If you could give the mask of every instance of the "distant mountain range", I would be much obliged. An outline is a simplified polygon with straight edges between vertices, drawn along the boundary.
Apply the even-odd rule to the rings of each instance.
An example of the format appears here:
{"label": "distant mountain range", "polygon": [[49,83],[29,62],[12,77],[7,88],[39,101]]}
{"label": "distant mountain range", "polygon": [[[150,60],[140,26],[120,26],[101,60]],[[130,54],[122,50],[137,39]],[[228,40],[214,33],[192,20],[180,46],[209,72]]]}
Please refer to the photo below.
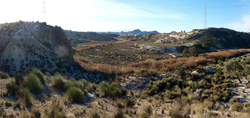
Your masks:
{"label": "distant mountain range", "polygon": [[149,34],[159,34],[159,32],[157,31],[141,31],[140,29],[136,29],[132,31],[126,31],[128,32],[123,31],[119,32],[98,32],[100,33],[115,34],[121,36],[135,36]]}
{"label": "distant mountain range", "polygon": [[65,33],[68,39],[71,43],[72,47],[73,46],[79,43],[86,43],[92,41],[116,41],[115,37],[117,37],[119,36],[115,34],[103,33],[102,34],[94,32],[80,32],[68,30],[64,30]]}

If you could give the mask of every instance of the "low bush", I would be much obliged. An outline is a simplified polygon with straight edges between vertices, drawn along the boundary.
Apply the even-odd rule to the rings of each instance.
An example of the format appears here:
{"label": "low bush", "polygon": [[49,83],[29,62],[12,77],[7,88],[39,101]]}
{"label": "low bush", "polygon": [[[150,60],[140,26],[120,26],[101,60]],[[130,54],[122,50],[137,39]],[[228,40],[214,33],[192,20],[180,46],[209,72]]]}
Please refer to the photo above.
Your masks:
{"label": "low bush", "polygon": [[21,100],[24,105],[24,106],[28,107],[32,106],[32,97],[30,92],[29,89],[25,88],[20,91],[20,96],[22,96],[18,98]]}
{"label": "low bush", "polygon": [[190,107],[190,105],[186,103],[188,102],[185,100],[178,100],[176,101],[172,104],[171,110],[170,108],[169,113],[169,115],[173,118],[188,118],[191,112]]}
{"label": "low bush", "polygon": [[24,80],[24,78],[19,74],[15,74],[14,77],[16,85],[20,85],[19,86],[23,84]]}
{"label": "low bush", "polygon": [[31,92],[36,93],[41,93],[43,90],[43,86],[40,81],[38,77],[33,74],[28,74],[26,79],[24,81],[24,87],[27,87]]}
{"label": "low bush", "polygon": [[102,82],[99,86],[100,95],[103,96],[108,96],[109,92],[109,84],[106,82]]}
{"label": "low bush", "polygon": [[225,63],[221,60],[219,60],[217,61],[220,66],[223,66],[224,64]]}
{"label": "low bush", "polygon": [[86,88],[87,84],[86,80],[81,80],[79,81],[70,81],[66,83],[65,84],[65,89],[67,90],[72,87],[81,88],[79,89],[84,90]]}
{"label": "low bush", "polygon": [[19,87],[14,83],[16,82],[12,82],[6,85],[7,93],[11,95],[16,95],[19,90]]}
{"label": "low bush", "polygon": [[110,93],[109,91],[110,95],[110,98],[112,96],[113,97],[117,97],[121,95],[122,93],[121,89],[120,89],[119,85],[113,82],[110,86]]}
{"label": "low bush", "polygon": [[65,89],[65,83],[63,79],[61,78],[63,77],[58,76],[54,76],[53,82],[53,86],[64,91]]}
{"label": "low bush", "polygon": [[91,110],[89,116],[88,114],[88,118],[100,118],[100,116],[97,111],[95,107],[94,109]]}
{"label": "low bush", "polygon": [[232,97],[234,98],[231,98],[229,102],[231,103],[229,104],[232,104],[236,102],[239,102],[239,99],[236,97]]}
{"label": "low bush", "polygon": [[135,104],[134,100],[130,99],[126,99],[125,98],[124,103],[127,108],[129,107],[133,107]]}
{"label": "low bush", "polygon": [[232,105],[231,109],[234,111],[238,111],[238,112],[242,110],[243,109],[242,104],[238,102],[234,102]]}
{"label": "low bush", "polygon": [[225,71],[229,73],[233,76],[239,76],[239,75],[244,69],[241,63],[236,60],[231,60],[227,62],[224,64],[224,67]]}
{"label": "low bush", "polygon": [[149,105],[144,105],[146,104],[142,105],[139,109],[138,114],[138,118],[150,118],[150,116],[152,113],[152,107]]}
{"label": "low bush", "polygon": [[144,76],[142,77],[146,76],[149,76],[150,75],[148,70],[146,69],[141,69],[140,72],[140,76]]}
{"label": "low bush", "polygon": [[32,107],[31,113],[31,117],[34,118],[40,118],[41,116],[40,110],[36,108]]}
{"label": "low bush", "polygon": [[121,95],[122,93],[122,92],[118,84],[114,83],[114,82],[110,84],[106,82],[102,82],[99,87],[100,95],[102,96],[117,97]]}
{"label": "low bush", "polygon": [[214,102],[210,101],[212,100],[205,99],[207,100],[204,100],[203,104],[207,109],[212,110],[214,105]]}
{"label": "low bush", "polygon": [[121,76],[122,74],[122,72],[120,70],[116,72],[117,77],[118,76]]}
{"label": "low bush", "polygon": [[50,108],[49,109],[51,110],[45,109],[45,113],[44,113],[47,118],[66,118],[65,113],[63,107],[63,106],[59,100],[55,99],[53,99],[52,102],[52,104]]}
{"label": "low bush", "polygon": [[8,74],[1,71],[0,72],[0,79],[8,79],[9,77],[9,75]]}
{"label": "low bush", "polygon": [[65,94],[65,99],[67,103],[74,103],[72,102],[79,103],[84,103],[84,94],[81,89],[80,89],[76,87],[72,87],[68,89]]}
{"label": "low bush", "polygon": [[40,81],[43,85],[44,84],[46,83],[45,78],[42,72],[39,70],[35,68],[36,69],[31,70],[30,74],[31,73],[34,74]]}
{"label": "low bush", "polygon": [[114,118],[125,118],[124,114],[121,109],[117,108],[117,109],[114,115]]}
{"label": "low bush", "polygon": [[185,74],[185,68],[181,66],[178,66],[175,71],[175,73],[179,75],[180,76],[186,75]]}

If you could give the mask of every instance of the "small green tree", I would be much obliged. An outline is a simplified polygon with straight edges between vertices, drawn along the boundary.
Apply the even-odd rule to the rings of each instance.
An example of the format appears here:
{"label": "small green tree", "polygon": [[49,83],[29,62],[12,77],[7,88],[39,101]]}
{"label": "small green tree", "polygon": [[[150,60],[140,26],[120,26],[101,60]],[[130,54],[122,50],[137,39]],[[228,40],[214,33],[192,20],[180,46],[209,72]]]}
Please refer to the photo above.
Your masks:
{"label": "small green tree", "polygon": [[81,92],[83,91],[79,88],[75,87],[72,87],[70,88],[66,91],[65,98],[68,103],[74,103],[72,102],[79,103],[84,103],[84,92]]}
{"label": "small green tree", "polygon": [[35,75],[31,73],[29,74],[28,74],[26,79],[24,81],[24,87],[28,88],[31,92],[36,93],[41,93],[43,90],[43,86],[38,77]]}
{"label": "small green tree", "polygon": [[241,63],[236,60],[231,60],[227,62],[226,62],[224,66],[225,71],[231,75],[235,77],[240,77],[244,69]]}
{"label": "small green tree", "polygon": [[43,85],[45,84],[45,80],[44,76],[42,72],[36,68],[34,69],[30,72],[30,73],[34,74],[40,81]]}
{"label": "small green tree", "polygon": [[189,48],[189,52],[191,56],[197,56],[198,52],[197,54],[197,49],[194,45],[193,47]]}
{"label": "small green tree", "polygon": [[188,56],[188,49],[186,48],[184,48],[182,52],[182,54],[184,57]]}

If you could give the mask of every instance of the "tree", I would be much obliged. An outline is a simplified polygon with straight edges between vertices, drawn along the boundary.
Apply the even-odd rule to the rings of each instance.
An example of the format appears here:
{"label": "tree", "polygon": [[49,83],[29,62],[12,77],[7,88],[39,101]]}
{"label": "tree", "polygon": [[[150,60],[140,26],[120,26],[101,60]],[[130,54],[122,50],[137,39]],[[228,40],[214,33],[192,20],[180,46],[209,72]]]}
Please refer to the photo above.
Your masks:
{"label": "tree", "polygon": [[182,54],[185,58],[188,54],[188,49],[186,48],[184,48],[182,52]]}
{"label": "tree", "polygon": [[244,68],[241,63],[236,60],[231,60],[227,62],[226,62],[224,66],[225,72],[229,73],[231,76],[236,77],[237,77],[240,82],[242,81],[240,81],[240,77],[241,77],[244,70]]}
{"label": "tree", "polygon": [[195,56],[197,56],[197,48],[194,46],[188,49],[188,50],[190,54],[190,55]]}

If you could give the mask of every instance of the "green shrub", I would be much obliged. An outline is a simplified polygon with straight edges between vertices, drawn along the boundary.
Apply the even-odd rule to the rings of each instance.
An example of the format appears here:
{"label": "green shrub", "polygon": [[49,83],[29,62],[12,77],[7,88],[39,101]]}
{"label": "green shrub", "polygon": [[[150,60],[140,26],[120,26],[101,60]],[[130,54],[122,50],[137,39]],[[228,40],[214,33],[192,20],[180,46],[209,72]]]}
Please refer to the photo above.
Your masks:
{"label": "green shrub", "polygon": [[188,56],[188,49],[186,48],[184,48],[182,52],[182,54],[184,57]]}
{"label": "green shrub", "polygon": [[224,64],[222,60],[218,60],[218,64],[221,66],[225,65]]}
{"label": "green shrub", "polygon": [[23,84],[24,78],[19,74],[15,74],[14,76],[16,85],[20,85]]}
{"label": "green shrub", "polygon": [[54,76],[61,76],[61,75],[57,70],[54,74]]}
{"label": "green shrub", "polygon": [[243,109],[242,104],[238,102],[234,102],[232,105],[232,108],[230,108],[234,111],[238,111],[238,112],[242,110]]}
{"label": "green shrub", "polygon": [[229,102],[231,103],[229,104],[232,104],[236,102],[239,102],[239,99],[236,97],[232,97],[234,98],[231,98]]}
{"label": "green shrub", "polygon": [[207,109],[212,110],[214,105],[215,104],[211,101],[207,99],[206,100],[205,99],[203,103],[204,105]]}
{"label": "green shrub", "polygon": [[122,72],[120,70],[116,72],[117,77],[118,76],[121,76],[122,74]]}
{"label": "green shrub", "polygon": [[133,107],[135,104],[134,100],[130,99],[126,99],[125,98],[124,103],[127,108],[129,107]]}
{"label": "green shrub", "polygon": [[187,101],[183,99],[184,100],[178,100],[173,103],[171,109],[169,110],[169,114],[171,117],[172,118],[188,118],[190,114],[191,113],[189,104],[187,104]]}
{"label": "green shrub", "polygon": [[102,96],[117,97],[121,95],[122,93],[121,89],[120,89],[119,85],[113,82],[114,83],[109,84],[106,82],[102,82],[99,87],[100,95]]}
{"label": "green shrub", "polygon": [[32,106],[32,99],[30,91],[26,88],[25,87],[22,91],[21,89],[21,98],[20,96],[22,103],[25,103],[23,104],[27,107],[28,106]]}
{"label": "green shrub", "polygon": [[113,97],[117,96],[119,96],[123,93],[122,92],[120,88],[119,85],[113,82],[110,86],[110,90],[111,96],[115,96]]}
{"label": "green shrub", "polygon": [[0,72],[0,79],[8,79],[9,77],[9,75],[1,71]]}
{"label": "green shrub", "polygon": [[224,68],[226,72],[230,73],[234,76],[239,76],[239,75],[244,69],[241,63],[236,60],[231,60],[229,61],[224,64]]}
{"label": "green shrub", "polygon": [[60,102],[59,100],[55,99],[53,99],[52,102],[52,104],[50,108],[49,109],[51,110],[45,109],[45,113],[44,113],[47,118],[66,118],[65,113],[63,110],[64,110],[63,107],[63,106]]}
{"label": "green shrub", "polygon": [[61,78],[63,77],[58,76],[54,76],[53,85],[55,87],[64,91],[65,89],[65,83],[63,79]]}
{"label": "green shrub", "polygon": [[149,74],[148,70],[146,69],[141,69],[140,72],[140,76],[148,76]]}
{"label": "green shrub", "polygon": [[72,81],[68,82],[65,84],[65,88],[66,90],[72,87],[81,88],[79,89],[84,90],[86,88],[87,84],[86,80],[82,80],[84,81]]}
{"label": "green shrub", "polygon": [[31,113],[31,117],[34,118],[40,118],[41,116],[40,110],[36,108],[32,107]]}
{"label": "green shrub", "polygon": [[161,71],[166,73],[170,70],[168,68],[164,68],[166,69],[161,69],[163,70]]}
{"label": "green shrub", "polygon": [[188,49],[188,50],[191,56],[197,56],[198,55],[197,48],[194,46]]}
{"label": "green shrub", "polygon": [[11,95],[16,95],[19,90],[19,87],[14,83],[16,82],[12,82],[6,85],[7,93]]}
{"label": "green shrub", "polygon": [[150,116],[152,113],[152,107],[149,105],[144,105],[146,104],[142,105],[139,109],[138,114],[138,118],[150,118]]}
{"label": "green shrub", "polygon": [[41,93],[43,90],[43,86],[38,78],[38,77],[33,74],[28,74],[26,79],[24,81],[24,87],[27,87],[31,92],[36,93]]}
{"label": "green shrub", "polygon": [[45,85],[45,79],[43,73],[39,70],[35,68],[36,69],[33,69],[30,73],[34,74],[36,77],[37,75],[37,77],[43,85],[44,83]]}
{"label": "green shrub", "polygon": [[178,66],[175,71],[175,73],[179,75],[180,76],[184,76],[185,74],[185,68],[181,66]]}
{"label": "green shrub", "polygon": [[76,87],[72,87],[70,88],[66,91],[65,97],[66,101],[66,102],[71,103],[75,102],[76,103],[84,103],[84,94],[81,89],[80,89]]}
{"label": "green shrub", "polygon": [[102,81],[99,87],[99,89],[101,96],[108,96],[109,92],[109,84],[108,83],[103,81],[103,83]]}
{"label": "green shrub", "polygon": [[117,110],[114,115],[114,118],[125,118],[124,114],[121,109],[117,108]]}

